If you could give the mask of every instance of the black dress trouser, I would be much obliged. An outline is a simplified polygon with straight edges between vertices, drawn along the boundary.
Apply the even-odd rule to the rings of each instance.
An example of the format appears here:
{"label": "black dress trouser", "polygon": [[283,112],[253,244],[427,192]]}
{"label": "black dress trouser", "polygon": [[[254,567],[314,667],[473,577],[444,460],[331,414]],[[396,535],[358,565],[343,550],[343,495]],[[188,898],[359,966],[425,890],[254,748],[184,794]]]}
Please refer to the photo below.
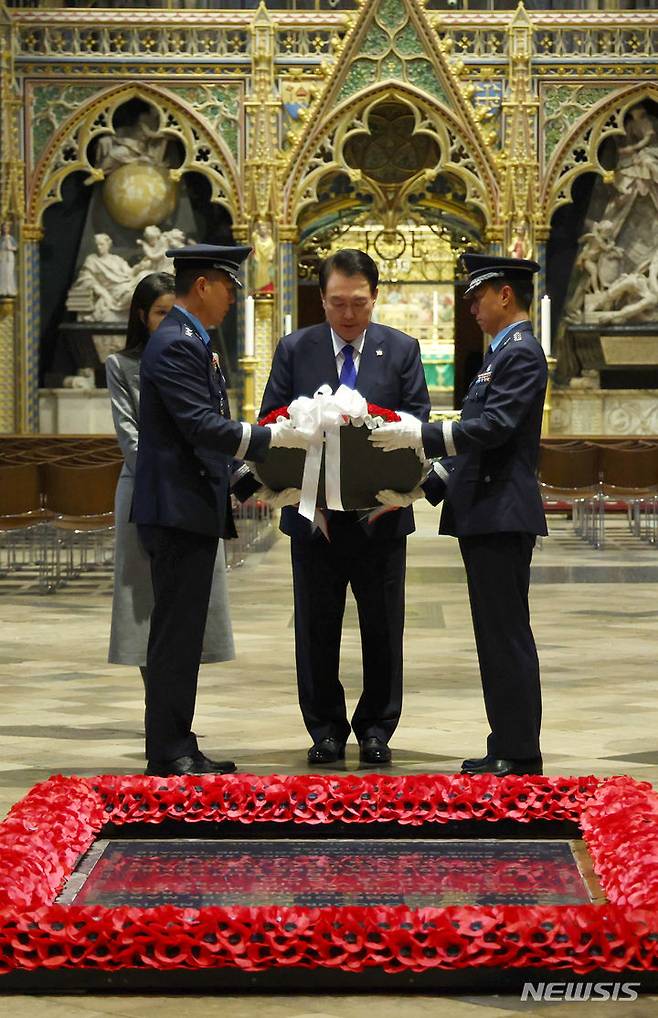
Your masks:
{"label": "black dress trouser", "polygon": [[[402,681],[406,536],[375,541],[364,530],[353,513],[332,512],[329,517],[329,543],[320,533],[311,539],[291,538],[291,551],[294,592],[296,657],[299,701],[305,724],[314,742],[330,737],[346,742],[351,726],[358,740],[374,735],[387,743],[398,724],[402,702]],[[339,678],[340,644],[347,589],[350,584],[357,604],[362,646],[363,689],[350,725],[347,716],[344,690]]]}
{"label": "black dress trouser", "polygon": [[146,756],[151,764],[168,761],[193,754],[198,748],[192,725],[195,707],[198,674],[218,543],[218,538],[171,527],[138,525],[139,538],[150,559],[154,601],[147,652],[145,725],[146,731]]}
{"label": "black dress trouser", "polygon": [[535,542],[535,535],[519,532],[478,535],[458,538],[465,567],[486,712],[491,730],[487,744],[487,752],[497,758],[520,760],[540,757],[541,696],[538,655],[530,624],[528,597],[532,554]]}

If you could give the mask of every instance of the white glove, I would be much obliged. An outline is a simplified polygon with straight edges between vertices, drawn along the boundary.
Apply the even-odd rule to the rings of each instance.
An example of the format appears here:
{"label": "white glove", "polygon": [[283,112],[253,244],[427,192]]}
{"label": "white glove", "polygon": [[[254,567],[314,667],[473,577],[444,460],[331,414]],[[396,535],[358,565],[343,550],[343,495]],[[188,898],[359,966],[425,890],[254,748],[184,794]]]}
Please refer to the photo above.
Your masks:
{"label": "white glove", "polygon": [[272,508],[276,509],[299,504],[301,497],[301,490],[297,488],[288,488],[278,492],[272,490],[265,486],[261,486],[255,493],[254,497],[268,503]]}
{"label": "white glove", "polygon": [[278,422],[266,425],[271,431],[271,442],[270,444],[272,448],[296,448],[307,449],[309,445],[309,438],[301,432],[295,429],[289,420],[278,421]]}
{"label": "white glove", "polygon": [[399,492],[389,489],[384,489],[377,492],[375,496],[378,502],[387,507],[403,508],[411,505],[417,500],[424,497],[425,493],[421,487],[417,487],[406,493]]}
{"label": "white glove", "polygon": [[422,449],[422,422],[408,413],[398,411],[400,418],[399,422],[386,423],[372,431],[369,437],[371,443],[385,452],[406,448]]}

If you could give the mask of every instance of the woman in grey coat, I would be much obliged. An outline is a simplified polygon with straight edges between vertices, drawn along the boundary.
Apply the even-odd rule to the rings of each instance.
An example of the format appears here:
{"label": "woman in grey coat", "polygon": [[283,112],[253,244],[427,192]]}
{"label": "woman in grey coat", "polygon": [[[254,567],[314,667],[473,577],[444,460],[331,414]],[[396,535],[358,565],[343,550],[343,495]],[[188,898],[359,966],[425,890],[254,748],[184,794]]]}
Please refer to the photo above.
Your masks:
{"label": "woman in grey coat", "polygon": [[[107,384],[110,392],[113,419],[124,460],[115,495],[115,542],[114,585],[109,656],[109,663],[139,666],[144,680],[150,620],[153,604],[149,558],[139,542],[136,526],[130,520],[138,436],[140,358],[148,339],[174,304],[174,276],[167,273],[153,273],[143,278],[136,287],[130,308],[126,345],[123,351],[109,356],[106,361]],[[230,661],[235,656],[227,593],[224,547],[220,539],[218,549],[205,632],[202,662]]]}

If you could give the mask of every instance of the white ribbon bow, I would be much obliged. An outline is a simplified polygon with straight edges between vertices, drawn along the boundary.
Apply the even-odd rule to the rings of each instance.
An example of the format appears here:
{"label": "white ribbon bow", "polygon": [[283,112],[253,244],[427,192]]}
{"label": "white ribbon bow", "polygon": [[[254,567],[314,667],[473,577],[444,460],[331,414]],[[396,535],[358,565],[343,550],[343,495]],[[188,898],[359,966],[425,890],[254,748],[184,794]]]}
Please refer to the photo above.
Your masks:
{"label": "white ribbon bow", "polygon": [[359,426],[369,423],[367,401],[355,390],[342,384],[334,394],[329,385],[323,385],[315,392],[313,397],[297,397],[288,408],[290,420],[296,429],[309,437],[309,446],[306,454],[299,513],[313,523],[315,516],[323,447],[326,441],[325,466],[325,488],[327,508],[343,511],[340,489],[340,427],[350,423]]}

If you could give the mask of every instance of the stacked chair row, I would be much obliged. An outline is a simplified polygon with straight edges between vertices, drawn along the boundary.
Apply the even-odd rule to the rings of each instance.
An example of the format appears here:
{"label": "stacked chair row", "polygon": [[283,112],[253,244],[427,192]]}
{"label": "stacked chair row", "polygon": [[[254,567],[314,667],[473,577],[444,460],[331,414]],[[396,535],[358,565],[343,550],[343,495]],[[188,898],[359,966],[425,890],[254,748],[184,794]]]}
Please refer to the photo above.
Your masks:
{"label": "stacked chair row", "polygon": [[39,458],[36,447],[31,450],[32,455],[11,456],[0,444],[0,572],[11,572],[27,568],[38,568],[38,588],[46,593],[87,568],[111,565],[113,554],[114,524],[114,492],[123,461],[115,442],[113,449],[78,452]]}
{"label": "stacked chair row", "polygon": [[[123,461],[116,439],[109,436],[0,436],[0,575],[37,569],[37,589],[44,594],[53,591],[86,570],[111,568],[114,554],[114,492]],[[226,544],[227,568],[241,566],[248,554],[267,548],[275,536],[271,509],[264,503],[252,499],[234,507],[239,538]]]}
{"label": "stacked chair row", "polygon": [[627,517],[629,530],[633,536],[655,544],[656,540],[658,497],[658,439],[628,439],[613,442],[578,440],[541,444],[539,479],[544,506],[547,512],[569,512],[572,516],[575,532],[596,549],[604,547],[606,515],[623,513]]}

